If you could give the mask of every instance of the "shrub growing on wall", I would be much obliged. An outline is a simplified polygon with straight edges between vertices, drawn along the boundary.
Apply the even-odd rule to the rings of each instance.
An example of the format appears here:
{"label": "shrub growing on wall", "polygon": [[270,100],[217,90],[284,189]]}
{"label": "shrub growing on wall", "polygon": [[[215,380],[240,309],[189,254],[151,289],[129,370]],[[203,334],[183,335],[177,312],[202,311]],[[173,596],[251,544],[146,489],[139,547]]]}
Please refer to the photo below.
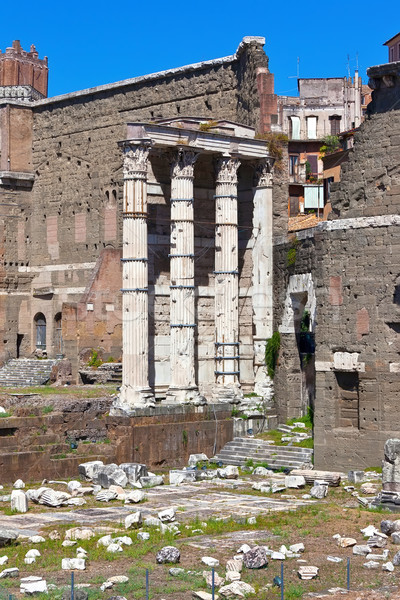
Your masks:
{"label": "shrub growing on wall", "polygon": [[271,338],[267,339],[265,354],[265,362],[267,367],[267,371],[270,378],[273,379],[275,374],[275,370],[277,362],[280,346],[280,336],[279,332],[274,332]]}

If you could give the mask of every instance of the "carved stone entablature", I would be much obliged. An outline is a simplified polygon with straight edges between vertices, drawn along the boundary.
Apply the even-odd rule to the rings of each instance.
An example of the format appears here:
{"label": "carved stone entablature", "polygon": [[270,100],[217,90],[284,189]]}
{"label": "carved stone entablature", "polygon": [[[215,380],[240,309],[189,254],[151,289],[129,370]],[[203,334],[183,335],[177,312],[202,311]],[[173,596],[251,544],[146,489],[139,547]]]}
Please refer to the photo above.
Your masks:
{"label": "carved stone entablature", "polygon": [[223,157],[218,159],[216,163],[216,179],[217,183],[229,183],[236,184],[238,180],[237,177],[237,172],[240,165],[239,159],[230,157]]}
{"label": "carved stone entablature", "polygon": [[273,159],[268,158],[256,164],[254,178],[256,187],[266,187],[272,185],[273,177],[273,166],[274,162]]}
{"label": "carved stone entablature", "polygon": [[148,157],[150,150],[149,144],[126,144],[123,149],[124,160],[123,165],[123,169],[124,179],[144,178],[147,174],[148,164]]}
{"label": "carved stone entablature", "polygon": [[194,178],[194,165],[200,153],[180,148],[171,158],[171,178],[183,177],[186,178]]}

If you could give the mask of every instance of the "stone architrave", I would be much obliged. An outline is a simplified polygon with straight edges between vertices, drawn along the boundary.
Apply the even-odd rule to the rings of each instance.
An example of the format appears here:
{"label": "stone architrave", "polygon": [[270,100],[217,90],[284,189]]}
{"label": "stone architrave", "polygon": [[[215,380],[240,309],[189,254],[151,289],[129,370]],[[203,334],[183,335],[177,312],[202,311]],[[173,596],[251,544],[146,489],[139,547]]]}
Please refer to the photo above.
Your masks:
{"label": "stone architrave", "polygon": [[242,395],[240,390],[239,347],[239,308],[238,303],[239,295],[238,248],[238,227],[237,172],[241,162],[236,158],[224,156],[217,161],[216,170],[216,206],[215,219],[216,223],[215,242],[215,363],[216,388],[214,395],[221,401],[238,401]]}
{"label": "stone architrave", "polygon": [[147,177],[150,142],[145,140],[136,143],[132,141],[125,142],[123,146],[124,160],[123,164],[124,182],[123,217],[123,283],[122,287],[123,301],[123,321],[122,325],[123,351],[122,385],[120,393],[114,403],[110,414],[129,414],[138,406],[154,406],[154,396],[149,386],[149,365],[148,296],[148,250],[147,227]]}
{"label": "stone architrave", "polygon": [[273,391],[272,382],[268,375],[265,365],[265,350],[266,340],[272,336],[273,330],[273,215],[272,188],[272,175],[273,159],[264,159],[257,164],[255,170],[255,185],[253,197],[253,237],[254,241],[252,251],[253,266],[252,271],[252,298],[254,333],[253,339],[254,349],[254,360],[255,392],[268,400],[272,399]]}
{"label": "stone architrave", "polygon": [[167,403],[182,403],[198,400],[199,396],[195,374],[195,333],[196,323],[194,273],[194,166],[199,154],[191,150],[179,148],[173,158],[171,168],[171,227],[170,250],[170,337],[171,341],[170,362],[171,375],[167,399]]}

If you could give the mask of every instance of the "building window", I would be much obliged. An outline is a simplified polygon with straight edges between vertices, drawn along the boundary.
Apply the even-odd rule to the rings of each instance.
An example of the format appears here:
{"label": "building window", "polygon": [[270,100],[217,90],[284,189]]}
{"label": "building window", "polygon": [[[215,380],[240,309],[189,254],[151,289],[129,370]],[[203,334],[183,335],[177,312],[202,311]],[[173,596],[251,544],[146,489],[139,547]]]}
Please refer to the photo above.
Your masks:
{"label": "building window", "polygon": [[307,135],[308,139],[317,139],[317,117],[311,116],[307,118]]}
{"label": "building window", "polygon": [[340,134],[341,117],[337,115],[333,115],[329,117],[330,122],[331,134],[332,136],[336,136]]}
{"label": "building window", "polygon": [[394,47],[390,47],[389,50],[389,62],[394,62]]}
{"label": "building window", "polygon": [[359,428],[359,377],[357,372],[336,372],[335,374],[337,383],[338,401],[338,421],[337,425],[340,427],[350,427]]}
{"label": "building window", "polygon": [[299,156],[297,155],[290,155],[289,158],[289,175],[295,177],[297,177],[298,172],[298,162]]}
{"label": "building window", "polygon": [[63,351],[62,328],[62,317],[61,313],[57,313],[55,317],[54,330],[54,343],[56,355],[61,357],[63,355]]}
{"label": "building window", "polygon": [[289,117],[289,135],[290,139],[297,140],[301,139],[300,138],[300,117],[296,116],[293,116]]}
{"label": "building window", "polygon": [[45,316],[41,313],[37,313],[34,319],[36,328],[36,349],[46,350],[46,321]]}
{"label": "building window", "polygon": [[307,160],[309,164],[310,168],[310,174],[315,177],[318,177],[318,155],[311,154],[307,154]]}
{"label": "building window", "polygon": [[398,45],[398,60],[400,60],[400,42]]}

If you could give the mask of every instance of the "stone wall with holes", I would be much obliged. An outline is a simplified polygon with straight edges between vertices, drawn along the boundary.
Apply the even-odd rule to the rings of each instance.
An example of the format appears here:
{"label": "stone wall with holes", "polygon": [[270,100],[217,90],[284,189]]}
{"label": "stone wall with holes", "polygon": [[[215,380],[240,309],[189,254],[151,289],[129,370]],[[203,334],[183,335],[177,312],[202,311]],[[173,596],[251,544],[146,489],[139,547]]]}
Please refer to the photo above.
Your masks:
{"label": "stone wall with holes", "polygon": [[[354,467],[380,466],[385,439],[400,436],[400,428],[397,417],[400,388],[400,161],[400,111],[374,115],[363,124],[356,136],[356,144],[342,170],[341,180],[332,195],[332,218],[311,230],[298,232],[296,239],[278,240],[275,249],[275,297],[276,301],[275,328],[283,327],[285,300],[290,278],[294,274],[312,274],[316,298],[315,336],[315,465],[319,468],[347,470]],[[302,406],[301,369],[295,334],[284,333],[275,382],[275,396],[282,415],[288,415],[290,406]],[[290,255],[293,261],[288,265]]]}
{"label": "stone wall with holes", "polygon": [[[126,122],[195,115],[210,119],[227,119],[254,126],[259,134],[267,132],[276,121],[276,98],[273,92],[273,79],[260,38],[246,38],[234,56],[57,97],[32,104],[33,131],[31,165],[35,178],[32,191],[17,202],[16,218],[4,222],[4,259],[6,270],[4,289],[18,290],[11,301],[1,297],[0,330],[4,332],[4,343],[0,348],[0,361],[16,355],[17,349],[21,356],[29,356],[35,348],[34,316],[41,314],[46,318],[48,355],[54,356],[59,349],[57,316],[62,313],[63,353],[70,357],[77,374],[79,359],[85,360],[91,348],[97,348],[105,360],[110,356],[119,358],[121,351],[121,299],[119,278],[122,223],[122,156],[117,142],[126,138]],[[168,384],[169,354],[169,164],[164,154],[153,152],[148,186],[149,211],[150,338],[155,360],[153,379]],[[211,158],[201,156],[195,167],[195,236],[199,377],[204,383],[214,378],[213,270],[214,266],[214,171]],[[242,166],[239,175],[239,236],[241,307],[240,335],[245,350],[243,366],[247,384],[252,385],[252,329],[249,290],[251,284],[252,168]],[[286,192],[281,182],[276,188],[275,214],[283,214],[279,207],[286,207]],[[284,219],[278,218],[277,230],[284,228]]]}

